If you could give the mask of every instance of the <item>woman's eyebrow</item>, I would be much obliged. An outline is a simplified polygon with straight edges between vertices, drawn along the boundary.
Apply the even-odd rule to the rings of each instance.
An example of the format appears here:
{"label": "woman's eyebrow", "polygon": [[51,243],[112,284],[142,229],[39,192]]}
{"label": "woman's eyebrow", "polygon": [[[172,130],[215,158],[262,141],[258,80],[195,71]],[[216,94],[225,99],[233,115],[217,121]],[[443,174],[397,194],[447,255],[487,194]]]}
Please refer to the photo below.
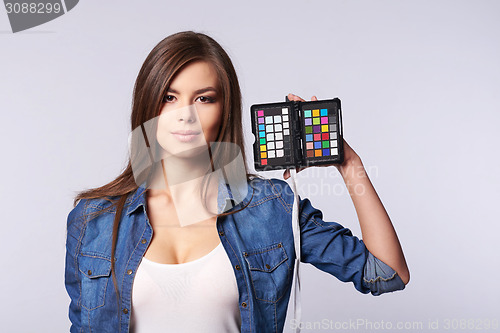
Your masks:
{"label": "woman's eyebrow", "polygon": [[207,92],[217,92],[217,89],[216,89],[212,87],[208,87],[200,89],[199,89],[195,91],[195,94],[201,94]]}
{"label": "woman's eyebrow", "polygon": [[[204,88],[199,89],[195,91],[194,90],[194,94],[201,94],[207,92],[217,92],[217,89],[216,89],[212,87],[206,87]],[[174,89],[170,88],[167,88],[167,92],[172,93],[179,94],[179,92]]]}
{"label": "woman's eyebrow", "polygon": [[178,90],[177,92],[176,90],[169,87],[168,89],[167,87],[167,92],[171,93],[175,93],[178,94]]}

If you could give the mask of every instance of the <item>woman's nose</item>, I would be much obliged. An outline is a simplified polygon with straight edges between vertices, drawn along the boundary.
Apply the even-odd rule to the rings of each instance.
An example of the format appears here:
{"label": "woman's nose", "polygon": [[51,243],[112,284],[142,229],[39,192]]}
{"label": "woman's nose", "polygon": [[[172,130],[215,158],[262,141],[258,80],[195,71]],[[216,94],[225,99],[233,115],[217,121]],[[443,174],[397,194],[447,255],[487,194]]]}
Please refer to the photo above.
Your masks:
{"label": "woman's nose", "polygon": [[196,110],[194,104],[190,104],[192,105],[188,105],[182,106],[178,109],[177,116],[178,121],[182,121],[188,123],[192,123],[196,122],[197,117]]}

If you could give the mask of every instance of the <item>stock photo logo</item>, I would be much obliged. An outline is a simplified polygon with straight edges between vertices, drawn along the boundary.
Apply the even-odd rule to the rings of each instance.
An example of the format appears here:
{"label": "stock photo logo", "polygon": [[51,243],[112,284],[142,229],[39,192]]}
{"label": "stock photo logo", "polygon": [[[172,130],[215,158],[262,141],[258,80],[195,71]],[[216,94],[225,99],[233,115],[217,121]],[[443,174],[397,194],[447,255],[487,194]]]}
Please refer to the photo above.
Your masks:
{"label": "stock photo logo", "polygon": [[44,1],[35,0],[29,1],[20,1],[4,0],[4,4],[11,27],[13,33],[19,32],[25,30],[44,24],[61,16],[68,12],[78,4],[79,0],[66,0],[52,1],[48,0]]}

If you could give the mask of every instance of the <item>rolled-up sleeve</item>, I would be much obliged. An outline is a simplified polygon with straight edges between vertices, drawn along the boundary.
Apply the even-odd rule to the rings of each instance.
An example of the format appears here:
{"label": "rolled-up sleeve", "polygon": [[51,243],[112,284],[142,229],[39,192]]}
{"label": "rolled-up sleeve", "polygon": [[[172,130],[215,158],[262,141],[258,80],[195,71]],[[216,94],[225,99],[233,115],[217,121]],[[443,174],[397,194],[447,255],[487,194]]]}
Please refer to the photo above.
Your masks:
{"label": "rolled-up sleeve", "polygon": [[368,252],[367,260],[366,261],[363,272],[363,283],[365,287],[370,289],[371,293],[376,296],[389,292],[405,289],[405,284],[396,272],[389,266],[379,259],[375,257],[372,253]]}

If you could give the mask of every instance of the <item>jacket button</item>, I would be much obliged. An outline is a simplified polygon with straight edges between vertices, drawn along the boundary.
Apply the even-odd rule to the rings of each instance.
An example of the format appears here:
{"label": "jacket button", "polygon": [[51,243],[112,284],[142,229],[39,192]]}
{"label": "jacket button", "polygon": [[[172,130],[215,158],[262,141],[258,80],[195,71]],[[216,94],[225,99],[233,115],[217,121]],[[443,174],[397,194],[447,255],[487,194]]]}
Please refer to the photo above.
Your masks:
{"label": "jacket button", "polygon": [[248,307],[247,306],[247,303],[245,302],[244,302],[240,305],[244,308]]}
{"label": "jacket button", "polygon": [[148,241],[146,239],[142,239],[141,242],[143,244],[144,244]]}
{"label": "jacket button", "polygon": [[240,266],[238,265],[235,266],[236,270],[240,270]]}
{"label": "jacket button", "polygon": [[267,264],[264,266],[268,269],[270,269],[270,265],[268,264]]}
{"label": "jacket button", "polygon": [[128,269],[127,272],[128,275],[131,275],[133,271],[130,269]]}
{"label": "jacket button", "polygon": [[277,246],[279,247],[277,248],[281,248],[282,246],[282,244],[280,242]]}
{"label": "jacket button", "polygon": [[248,257],[248,253],[245,252],[244,255],[246,257]]}
{"label": "jacket button", "polygon": [[219,234],[220,236],[224,236],[224,232],[222,231],[220,231]]}
{"label": "jacket button", "polygon": [[124,308],[123,311],[124,314],[128,314],[128,309],[126,308]]}
{"label": "jacket button", "polygon": [[89,271],[87,272],[89,276],[92,275],[92,271],[91,270],[87,270]]}

